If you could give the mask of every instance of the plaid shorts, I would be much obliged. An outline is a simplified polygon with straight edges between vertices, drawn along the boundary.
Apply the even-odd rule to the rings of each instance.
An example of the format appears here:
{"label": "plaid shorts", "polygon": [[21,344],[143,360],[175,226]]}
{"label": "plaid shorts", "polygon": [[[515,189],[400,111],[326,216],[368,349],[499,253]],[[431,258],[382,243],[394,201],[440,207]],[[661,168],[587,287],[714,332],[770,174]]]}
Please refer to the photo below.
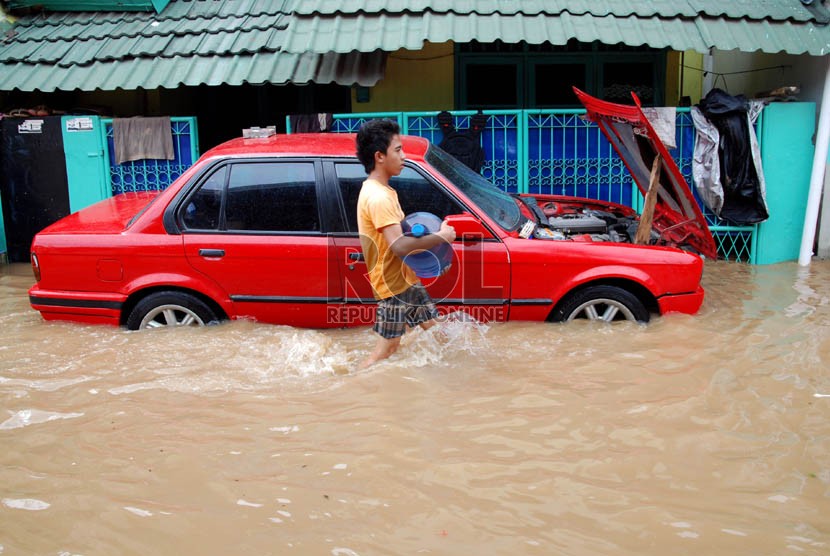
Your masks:
{"label": "plaid shorts", "polygon": [[438,313],[434,303],[423,285],[417,284],[399,294],[380,300],[377,307],[375,323],[373,329],[377,333],[386,339],[390,339],[402,336],[405,331],[405,325],[412,327],[436,318]]}

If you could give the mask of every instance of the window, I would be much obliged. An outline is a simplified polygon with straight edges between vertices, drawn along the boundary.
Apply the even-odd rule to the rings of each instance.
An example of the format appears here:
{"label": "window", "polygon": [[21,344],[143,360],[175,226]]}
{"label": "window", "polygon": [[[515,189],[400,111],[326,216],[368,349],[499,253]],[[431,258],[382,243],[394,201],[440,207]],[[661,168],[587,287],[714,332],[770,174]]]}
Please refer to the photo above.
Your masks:
{"label": "window", "polygon": [[511,108],[519,105],[520,93],[520,73],[521,66],[510,59],[513,57],[507,57],[503,60],[499,61],[476,60],[469,63],[466,67],[467,104],[469,108],[494,108],[498,107]]}
{"label": "window", "polygon": [[219,226],[221,202],[227,175],[227,166],[223,166],[210,175],[189,199],[182,214],[182,221],[185,228],[192,230],[217,230]]}
{"label": "window", "polygon": [[575,96],[571,87],[575,86],[586,92],[590,88],[587,73],[587,65],[583,62],[576,60],[569,62],[565,59],[560,63],[538,61],[530,64],[532,75],[533,90],[529,91],[530,96],[529,105],[535,107],[543,107],[566,106],[574,103]]}
{"label": "window", "polygon": [[[459,204],[441,188],[410,167],[405,167],[401,174],[391,179],[390,184],[397,192],[399,201],[404,214],[408,214],[419,211],[432,213],[442,219],[451,214],[457,214],[464,211]],[[336,173],[342,194],[348,227],[349,231],[356,233],[358,229],[357,224],[357,202],[361,186],[366,177],[365,171],[360,164],[352,163],[337,163],[336,168]]]}
{"label": "window", "polygon": [[631,104],[631,91],[635,92],[643,103],[654,104],[655,100],[654,73],[653,64],[645,61],[625,60],[621,61],[607,61],[603,63],[601,98],[613,102]]}
{"label": "window", "polygon": [[645,104],[660,105],[664,100],[665,51],[644,46],[606,45],[598,42],[583,43],[573,40],[566,45],[551,45],[547,43],[537,45],[474,42],[457,45],[456,56],[456,106],[461,109],[520,109],[574,107],[580,106],[571,86],[576,86],[594,96],[615,102],[632,104],[631,91],[635,91]]}
{"label": "window", "polygon": [[313,162],[278,162],[256,163],[252,162],[233,164],[229,178],[225,213],[226,227],[229,231],[278,231],[297,232],[320,231],[320,220],[317,203],[315,171]]}

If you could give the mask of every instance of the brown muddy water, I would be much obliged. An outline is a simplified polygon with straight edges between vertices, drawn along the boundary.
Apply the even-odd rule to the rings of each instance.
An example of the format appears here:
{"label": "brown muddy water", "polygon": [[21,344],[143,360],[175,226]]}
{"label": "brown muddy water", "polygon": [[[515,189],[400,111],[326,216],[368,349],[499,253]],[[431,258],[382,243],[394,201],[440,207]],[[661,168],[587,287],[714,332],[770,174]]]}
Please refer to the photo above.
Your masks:
{"label": "brown muddy water", "polygon": [[700,315],[661,317],[645,327],[630,325],[511,323],[486,326],[460,322],[446,324],[444,340],[427,331],[408,334],[398,355],[364,372],[353,371],[375,341],[369,329],[322,331],[235,322],[207,328],[134,332],[106,327],[45,322],[29,308],[26,293],[33,280],[27,265],[5,265],[0,272],[0,548],[2,555],[225,554],[375,555],[421,554],[692,555],[830,554],[830,262],[820,261],[805,269],[793,264],[756,267],[724,262],[707,262],[704,280],[708,295]]}

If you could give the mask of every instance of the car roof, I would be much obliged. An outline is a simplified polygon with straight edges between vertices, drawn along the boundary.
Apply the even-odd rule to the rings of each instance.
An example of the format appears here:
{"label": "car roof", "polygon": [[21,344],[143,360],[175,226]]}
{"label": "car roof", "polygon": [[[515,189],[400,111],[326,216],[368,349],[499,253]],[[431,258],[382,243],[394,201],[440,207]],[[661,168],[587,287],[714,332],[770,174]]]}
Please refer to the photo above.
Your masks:
{"label": "car roof", "polygon": [[[351,157],[355,156],[356,146],[356,134],[338,133],[298,133],[296,134],[278,134],[263,138],[236,138],[223,143],[211,149],[204,154],[205,158],[211,157],[242,156],[251,155],[344,156]],[[422,159],[430,143],[422,137],[401,135],[404,151],[407,155]]]}

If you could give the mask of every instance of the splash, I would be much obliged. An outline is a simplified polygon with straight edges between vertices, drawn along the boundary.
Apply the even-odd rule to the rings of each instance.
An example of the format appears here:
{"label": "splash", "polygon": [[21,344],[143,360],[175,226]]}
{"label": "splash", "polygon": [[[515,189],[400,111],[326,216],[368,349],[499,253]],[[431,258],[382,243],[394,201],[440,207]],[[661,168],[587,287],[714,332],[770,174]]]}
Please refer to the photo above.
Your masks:
{"label": "splash", "polygon": [[[358,354],[328,331],[305,330],[284,326],[263,325],[249,322],[236,322],[216,327],[188,330],[175,330],[176,334],[147,334],[134,336],[153,336],[155,359],[155,366],[144,369],[137,381],[135,372],[130,374],[131,382],[107,389],[110,394],[118,395],[157,389],[186,393],[221,393],[235,391],[255,392],[272,389],[276,386],[331,387],[330,377],[344,374],[357,363]],[[193,344],[201,346],[197,357],[182,359],[181,354],[192,350]],[[145,337],[136,338],[132,351],[139,352],[145,349]]]}
{"label": "splash", "polygon": [[[403,358],[400,362],[409,367],[420,367],[446,364],[460,353],[475,356],[480,356],[490,352],[490,346],[486,336],[491,326],[479,322],[468,314],[462,311],[457,311],[441,317],[439,324],[425,331],[419,330],[413,333],[407,333],[404,338],[404,347],[402,351]],[[412,338],[406,338],[411,334]]]}

